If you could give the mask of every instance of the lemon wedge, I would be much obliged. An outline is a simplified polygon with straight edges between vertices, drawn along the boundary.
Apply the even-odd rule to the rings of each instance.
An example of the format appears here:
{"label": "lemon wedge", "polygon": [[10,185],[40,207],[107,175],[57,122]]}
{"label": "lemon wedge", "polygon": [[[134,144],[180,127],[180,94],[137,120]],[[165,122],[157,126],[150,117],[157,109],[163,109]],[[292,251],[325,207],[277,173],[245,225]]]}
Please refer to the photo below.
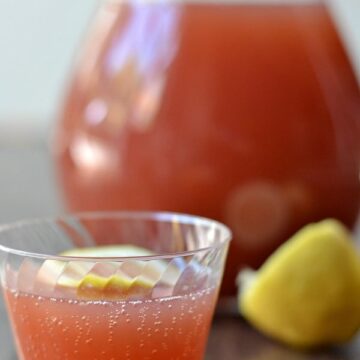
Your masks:
{"label": "lemon wedge", "polygon": [[326,345],[343,343],[349,340],[358,330],[360,326],[360,257],[348,231],[342,224],[335,220],[330,219],[317,223],[308,225],[298,232],[275,252],[263,265],[258,272],[247,270],[240,273],[238,278],[239,288],[238,305],[241,313],[252,325],[267,335],[284,343],[295,347],[308,348]]}
{"label": "lemon wedge", "polygon": [[[38,278],[40,278],[43,284],[53,284],[53,287],[65,291],[76,291],[79,298],[93,299],[97,298],[126,299],[141,295],[143,296],[150,292],[156,283],[161,279],[164,272],[167,267],[167,263],[160,260],[142,261],[134,259],[129,259],[124,262],[96,262],[85,259],[83,261],[79,260],[66,262],[64,261],[50,260],[45,261],[38,273]],[[154,254],[150,251],[143,248],[131,245],[111,245],[103,246],[71,249],[62,253],[61,256],[78,257],[127,257],[150,256]],[[171,278],[169,284],[162,284],[171,286]]]}

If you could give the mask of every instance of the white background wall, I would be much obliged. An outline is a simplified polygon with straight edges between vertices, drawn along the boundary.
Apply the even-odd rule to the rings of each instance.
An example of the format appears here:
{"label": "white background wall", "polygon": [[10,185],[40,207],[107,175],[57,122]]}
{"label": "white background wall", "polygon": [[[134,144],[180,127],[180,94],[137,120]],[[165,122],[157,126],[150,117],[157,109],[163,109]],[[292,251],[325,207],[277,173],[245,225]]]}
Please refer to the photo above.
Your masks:
{"label": "white background wall", "polygon": [[9,129],[15,129],[20,132],[37,131],[43,131],[48,128],[53,118],[60,95],[76,49],[80,42],[88,22],[94,11],[98,0],[0,0],[0,132]]}
{"label": "white background wall", "polygon": [[[69,71],[75,50],[78,46],[85,31],[86,26],[100,0],[0,0],[0,135],[7,131],[12,131],[16,133],[47,132],[54,120],[57,105],[63,89],[64,82]],[[337,17],[340,21],[341,27],[345,32],[354,56],[353,58],[360,74],[360,0],[334,0]]]}

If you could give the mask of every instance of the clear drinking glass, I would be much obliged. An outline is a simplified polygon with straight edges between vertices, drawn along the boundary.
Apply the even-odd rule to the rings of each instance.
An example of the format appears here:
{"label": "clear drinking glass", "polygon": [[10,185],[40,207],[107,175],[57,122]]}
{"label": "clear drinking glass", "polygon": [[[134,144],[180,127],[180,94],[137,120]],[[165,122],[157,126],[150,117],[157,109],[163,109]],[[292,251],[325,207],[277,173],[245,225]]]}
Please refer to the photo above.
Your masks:
{"label": "clear drinking glass", "polygon": [[[20,359],[73,359],[132,359],[202,359],[221,280],[231,234],[228,228],[213,220],[192,216],[168,213],[120,212],[116,213],[91,213],[58,217],[53,219],[23,222],[2,227],[0,232],[1,274],[2,285]],[[93,247],[100,243],[102,247],[97,249],[99,257],[94,257]],[[84,247],[85,249],[67,252],[71,249]],[[123,257],[125,251],[132,256]]]}

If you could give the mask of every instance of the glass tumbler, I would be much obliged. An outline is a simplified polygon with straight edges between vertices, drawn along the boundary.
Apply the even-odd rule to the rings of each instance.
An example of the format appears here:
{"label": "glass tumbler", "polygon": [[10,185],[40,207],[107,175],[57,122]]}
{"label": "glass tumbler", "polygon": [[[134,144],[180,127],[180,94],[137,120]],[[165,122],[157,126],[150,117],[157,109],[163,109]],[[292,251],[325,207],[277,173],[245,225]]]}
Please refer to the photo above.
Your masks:
{"label": "glass tumbler", "polygon": [[62,216],[57,218],[22,222],[2,227],[0,233],[1,281],[16,343],[19,358],[25,360],[64,359],[131,359],[182,359],[201,360],[203,356],[222,276],[231,233],[227,227],[215,221],[199,217],[169,213],[131,212],[109,212]]}

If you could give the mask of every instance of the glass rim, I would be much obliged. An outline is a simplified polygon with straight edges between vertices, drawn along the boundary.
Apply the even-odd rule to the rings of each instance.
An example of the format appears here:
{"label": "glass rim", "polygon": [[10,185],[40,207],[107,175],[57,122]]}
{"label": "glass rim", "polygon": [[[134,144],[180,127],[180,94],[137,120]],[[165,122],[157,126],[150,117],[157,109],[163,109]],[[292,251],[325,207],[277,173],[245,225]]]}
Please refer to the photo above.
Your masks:
{"label": "glass rim", "polygon": [[72,261],[83,262],[121,262],[133,260],[146,261],[168,259],[172,259],[176,257],[184,257],[222,247],[230,242],[232,238],[232,232],[228,226],[216,220],[201,216],[177,212],[159,211],[127,211],[97,211],[77,212],[61,214],[57,216],[42,217],[25,219],[0,225],[0,234],[19,230],[27,226],[42,225],[55,223],[59,220],[74,219],[96,220],[101,219],[146,220],[166,223],[176,219],[179,223],[192,225],[207,225],[215,227],[219,229],[221,233],[221,241],[213,245],[201,247],[195,249],[161,254],[133,256],[121,256],[111,257],[52,255],[48,254],[17,249],[4,245],[0,243],[0,252],[25,257],[46,260],[52,260],[66,262]]}

